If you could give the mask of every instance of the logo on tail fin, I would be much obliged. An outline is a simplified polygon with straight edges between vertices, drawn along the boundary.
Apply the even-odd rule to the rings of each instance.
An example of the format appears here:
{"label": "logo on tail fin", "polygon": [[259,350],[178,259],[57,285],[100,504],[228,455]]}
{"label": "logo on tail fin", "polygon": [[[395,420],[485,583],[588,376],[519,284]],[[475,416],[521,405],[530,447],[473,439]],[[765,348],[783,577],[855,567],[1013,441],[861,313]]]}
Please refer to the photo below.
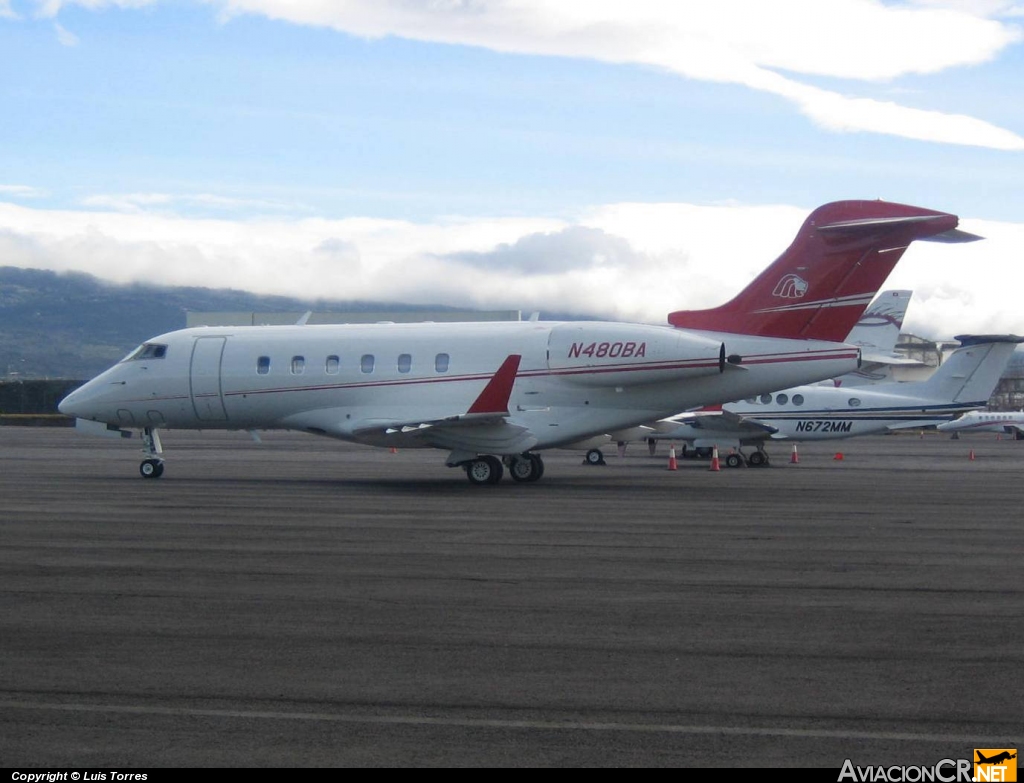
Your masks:
{"label": "logo on tail fin", "polygon": [[797,275],[791,273],[784,276],[778,283],[773,291],[772,295],[776,297],[791,299],[801,298],[805,295],[808,289],[808,283]]}

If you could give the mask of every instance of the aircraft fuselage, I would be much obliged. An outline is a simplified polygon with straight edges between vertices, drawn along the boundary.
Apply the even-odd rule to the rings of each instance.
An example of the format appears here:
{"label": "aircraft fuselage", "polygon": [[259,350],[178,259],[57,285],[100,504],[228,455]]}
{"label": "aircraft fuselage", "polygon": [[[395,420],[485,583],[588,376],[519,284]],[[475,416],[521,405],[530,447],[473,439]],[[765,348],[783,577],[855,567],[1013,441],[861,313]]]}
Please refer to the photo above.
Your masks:
{"label": "aircraft fuselage", "polygon": [[508,423],[529,429],[539,450],[669,415],[684,408],[738,398],[841,374],[857,368],[857,349],[832,342],[751,337],[646,325],[597,322],[510,322],[485,324],[400,324],[194,328],[160,335],[65,399],[60,409],[75,416],[125,428],[208,429],[294,429],[375,445],[435,445],[386,428],[394,423],[438,420],[464,413],[504,360],[511,355],[522,356],[508,403]]}

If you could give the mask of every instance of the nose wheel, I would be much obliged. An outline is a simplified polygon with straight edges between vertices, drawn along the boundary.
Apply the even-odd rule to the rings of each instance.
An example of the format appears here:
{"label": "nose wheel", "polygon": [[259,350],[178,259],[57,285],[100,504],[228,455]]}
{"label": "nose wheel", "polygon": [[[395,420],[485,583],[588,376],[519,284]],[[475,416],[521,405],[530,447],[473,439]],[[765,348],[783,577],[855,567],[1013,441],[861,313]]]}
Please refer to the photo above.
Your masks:
{"label": "nose wheel", "polygon": [[140,473],[143,478],[159,478],[164,473],[164,464],[162,460],[153,458],[149,458],[142,461],[139,468]]}
{"label": "nose wheel", "polygon": [[153,428],[145,428],[142,433],[143,449],[145,456],[139,467],[140,474],[143,478],[152,479],[161,477],[164,471],[164,461],[160,456],[162,452],[162,445],[157,430]]}

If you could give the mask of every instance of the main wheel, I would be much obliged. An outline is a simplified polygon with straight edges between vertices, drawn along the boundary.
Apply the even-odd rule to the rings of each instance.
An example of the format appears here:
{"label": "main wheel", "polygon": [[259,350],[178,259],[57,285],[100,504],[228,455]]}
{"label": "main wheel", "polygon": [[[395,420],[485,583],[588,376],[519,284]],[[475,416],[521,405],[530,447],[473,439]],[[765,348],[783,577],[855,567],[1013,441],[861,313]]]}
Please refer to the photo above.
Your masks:
{"label": "main wheel", "polygon": [[768,458],[766,453],[762,451],[755,451],[747,457],[748,464],[752,467],[760,467],[768,465]]}
{"label": "main wheel", "polygon": [[485,455],[469,462],[466,467],[467,475],[471,483],[478,485],[491,484],[497,484],[501,479],[503,472],[503,468],[500,461],[496,458],[489,455]]}
{"label": "main wheel", "polygon": [[585,464],[592,465],[602,465],[606,464],[604,460],[602,451],[596,448],[588,450],[585,456]]}
{"label": "main wheel", "polygon": [[535,474],[532,480],[535,481],[539,480],[544,475],[545,467],[542,457],[539,454],[531,453],[528,456],[535,465]]}
{"label": "main wheel", "polygon": [[730,468],[735,468],[739,467],[743,464],[743,460],[739,454],[732,453],[726,456],[725,461],[726,466]]}
{"label": "main wheel", "polygon": [[140,475],[145,478],[159,478],[163,473],[164,468],[162,460],[150,458],[142,461],[139,467]]}
{"label": "main wheel", "polygon": [[537,455],[527,453],[514,457],[509,465],[509,473],[513,480],[517,482],[533,482],[538,480],[543,471],[543,463]]}

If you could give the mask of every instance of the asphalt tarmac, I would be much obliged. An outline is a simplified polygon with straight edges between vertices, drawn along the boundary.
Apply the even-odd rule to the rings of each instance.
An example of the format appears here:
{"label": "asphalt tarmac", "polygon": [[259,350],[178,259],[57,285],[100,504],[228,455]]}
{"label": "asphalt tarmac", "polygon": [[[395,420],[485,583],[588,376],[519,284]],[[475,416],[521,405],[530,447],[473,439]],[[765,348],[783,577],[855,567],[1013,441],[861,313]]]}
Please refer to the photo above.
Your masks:
{"label": "asphalt tarmac", "polygon": [[603,467],[584,466],[581,453],[549,451],[540,483],[474,487],[434,450],[390,453],[297,434],[267,433],[259,445],[243,433],[167,433],[164,478],[139,478],[139,441],[94,440],[70,430],[2,427],[0,442],[0,766],[22,768],[248,766],[560,766],[841,767],[847,757],[856,765],[932,765],[946,758],[972,758],[973,749],[1024,745],[1024,443],[982,435],[955,441],[939,434],[890,436],[800,445],[800,464],[789,464],[790,445],[776,444],[772,468],[708,470],[708,463],[684,460],[668,472],[666,448],[653,458],[638,444]]}

